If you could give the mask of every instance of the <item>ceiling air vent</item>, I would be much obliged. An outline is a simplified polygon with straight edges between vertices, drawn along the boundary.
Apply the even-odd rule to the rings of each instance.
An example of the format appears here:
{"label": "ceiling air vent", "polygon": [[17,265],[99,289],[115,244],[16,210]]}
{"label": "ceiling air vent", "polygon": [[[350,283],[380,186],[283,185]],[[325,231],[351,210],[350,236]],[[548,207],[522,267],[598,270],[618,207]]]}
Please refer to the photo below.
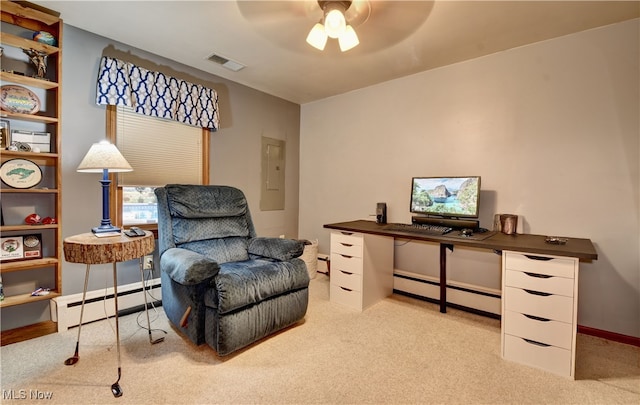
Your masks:
{"label": "ceiling air vent", "polygon": [[211,54],[207,59],[212,62],[219,64],[226,68],[235,72],[236,72],[246,67],[239,63],[226,58],[222,56],[215,54]]}

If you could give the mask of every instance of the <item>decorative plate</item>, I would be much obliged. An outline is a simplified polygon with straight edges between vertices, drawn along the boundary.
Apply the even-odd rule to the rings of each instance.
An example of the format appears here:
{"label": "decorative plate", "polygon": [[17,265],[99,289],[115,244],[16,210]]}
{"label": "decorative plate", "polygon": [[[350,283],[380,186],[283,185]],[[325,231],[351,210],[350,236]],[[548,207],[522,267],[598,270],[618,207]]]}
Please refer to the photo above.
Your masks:
{"label": "decorative plate", "polygon": [[0,108],[4,110],[16,113],[29,114],[36,114],[40,109],[40,101],[36,94],[27,88],[22,86],[14,85],[5,85],[0,87]]}
{"label": "decorative plate", "polygon": [[13,188],[23,189],[32,188],[41,182],[42,178],[42,172],[39,166],[33,162],[25,159],[13,159],[4,162],[0,168],[0,179],[7,185]]}

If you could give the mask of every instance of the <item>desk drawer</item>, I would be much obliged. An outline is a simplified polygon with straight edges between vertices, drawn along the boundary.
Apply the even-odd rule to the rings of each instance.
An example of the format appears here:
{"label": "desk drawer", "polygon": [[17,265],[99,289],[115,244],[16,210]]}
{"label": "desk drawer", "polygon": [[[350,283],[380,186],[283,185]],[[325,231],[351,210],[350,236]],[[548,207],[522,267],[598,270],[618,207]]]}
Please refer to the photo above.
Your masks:
{"label": "desk drawer", "polygon": [[342,231],[338,232],[331,232],[331,239],[332,243],[334,242],[362,246],[364,245],[364,234]]}
{"label": "desk drawer", "polygon": [[331,241],[331,253],[336,253],[349,256],[358,257],[362,258],[363,254],[363,246],[361,245],[344,242],[340,242],[332,238]]}
{"label": "desk drawer", "polygon": [[573,323],[573,298],[559,295],[539,295],[522,289],[511,287],[506,287],[504,292],[505,310],[508,310],[525,314],[568,323]]}
{"label": "desk drawer", "polygon": [[358,310],[362,310],[362,293],[358,291],[348,289],[337,285],[332,283],[330,286],[330,301],[350,308]]}
{"label": "desk drawer", "polygon": [[573,337],[572,324],[558,321],[538,319],[529,317],[521,313],[510,311],[506,311],[503,318],[504,330],[506,334],[512,335],[563,348],[568,350],[572,350],[572,341]]}
{"label": "desk drawer", "polygon": [[352,290],[357,291],[362,291],[362,275],[360,274],[347,272],[343,270],[332,271],[330,279],[332,284]]}
{"label": "desk drawer", "polygon": [[575,273],[577,259],[556,257],[552,256],[532,255],[527,255],[520,253],[510,252],[506,252],[505,261],[505,268],[508,270],[515,270],[568,278],[573,278]]}
{"label": "desk drawer", "polygon": [[553,346],[547,346],[527,341],[519,337],[508,335],[504,336],[503,358],[549,371],[553,373],[565,376],[571,376],[572,370],[571,350],[568,350]]}
{"label": "desk drawer", "polygon": [[344,271],[350,273],[363,274],[363,260],[361,257],[347,256],[339,254],[333,253],[331,255],[331,269],[332,273],[335,271]]}
{"label": "desk drawer", "polygon": [[505,281],[506,286],[521,288],[541,292],[573,297],[574,293],[574,278],[569,278],[557,277],[543,274],[519,271],[507,269],[505,273],[506,278]]}

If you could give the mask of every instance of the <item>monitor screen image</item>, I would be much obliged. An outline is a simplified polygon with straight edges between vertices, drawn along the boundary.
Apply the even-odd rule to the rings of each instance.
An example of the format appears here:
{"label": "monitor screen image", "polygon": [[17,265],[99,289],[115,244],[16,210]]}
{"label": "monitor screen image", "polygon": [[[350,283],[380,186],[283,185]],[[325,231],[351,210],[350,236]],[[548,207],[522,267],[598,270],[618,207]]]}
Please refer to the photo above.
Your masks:
{"label": "monitor screen image", "polygon": [[447,217],[478,217],[480,186],[480,176],[469,176],[467,177],[414,177],[412,180],[412,186],[410,206],[411,213],[423,214]]}

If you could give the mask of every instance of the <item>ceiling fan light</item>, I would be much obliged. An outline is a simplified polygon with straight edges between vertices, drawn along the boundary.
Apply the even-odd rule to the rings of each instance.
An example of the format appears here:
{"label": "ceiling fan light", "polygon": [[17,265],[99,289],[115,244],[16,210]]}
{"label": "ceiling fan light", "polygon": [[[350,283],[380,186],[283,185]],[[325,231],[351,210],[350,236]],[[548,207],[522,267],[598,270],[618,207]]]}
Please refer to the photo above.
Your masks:
{"label": "ceiling fan light", "polygon": [[325,31],[324,26],[320,23],[316,23],[309,33],[306,39],[306,42],[317,49],[324,50],[327,40],[327,35]]}
{"label": "ceiling fan light", "polygon": [[335,7],[331,6],[327,6],[324,22],[325,30],[327,35],[332,38],[338,38],[345,30],[346,26],[346,22],[340,3],[336,3]]}
{"label": "ceiling fan light", "polygon": [[359,40],[357,35],[355,31],[352,26],[348,25],[345,30],[340,36],[338,40],[341,51],[344,52],[349,50],[353,48],[359,44]]}

